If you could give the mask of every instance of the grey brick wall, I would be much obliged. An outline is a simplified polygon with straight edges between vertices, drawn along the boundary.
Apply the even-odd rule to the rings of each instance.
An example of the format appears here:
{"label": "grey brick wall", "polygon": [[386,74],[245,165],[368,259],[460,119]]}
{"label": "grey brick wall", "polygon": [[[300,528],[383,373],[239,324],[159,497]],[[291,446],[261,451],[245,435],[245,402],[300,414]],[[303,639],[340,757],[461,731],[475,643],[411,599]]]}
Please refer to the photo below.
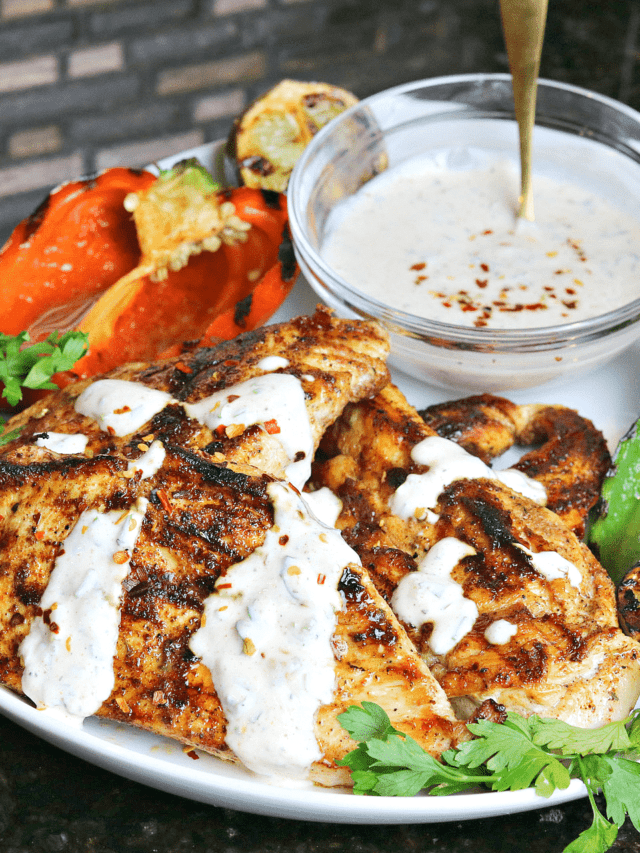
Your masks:
{"label": "grey brick wall", "polygon": [[[422,77],[470,71],[503,71],[507,69],[496,0],[102,0],[0,0],[0,245],[15,222],[30,212],[54,184],[111,165],[140,165],[184,148],[227,135],[233,117],[252,99],[284,76],[324,80],[345,86],[361,97],[388,86]],[[640,0],[598,3],[587,0],[564,0],[551,6],[541,74],[592,88],[640,108],[640,76],[638,46]]]}

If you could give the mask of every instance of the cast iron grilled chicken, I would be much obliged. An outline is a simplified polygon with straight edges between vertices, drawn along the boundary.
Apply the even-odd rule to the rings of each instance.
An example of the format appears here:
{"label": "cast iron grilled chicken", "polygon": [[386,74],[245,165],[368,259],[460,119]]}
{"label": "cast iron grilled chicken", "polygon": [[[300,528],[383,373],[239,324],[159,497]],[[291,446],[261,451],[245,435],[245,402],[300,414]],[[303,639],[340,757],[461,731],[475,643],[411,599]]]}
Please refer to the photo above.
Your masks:
{"label": "cast iron grilled chicken", "polygon": [[[257,377],[282,375],[299,377],[310,424],[312,454],[326,428],[348,403],[375,393],[387,382],[387,340],[375,325],[334,320],[321,310],[315,316],[256,331],[215,349],[199,350],[165,362],[119,368],[107,378],[136,383],[133,394],[118,403],[117,416],[132,417],[147,388],[165,393],[158,410],[128,432],[98,414],[91,416],[75,411],[82,394],[100,387],[103,379],[71,385],[16,417],[9,427],[22,431],[0,456],[0,515],[2,519],[0,590],[0,681],[17,692],[38,675],[25,649],[37,629],[51,646],[58,640],[70,655],[78,645],[71,632],[66,639],[65,602],[46,599],[54,566],[58,569],[75,535],[85,535],[91,518],[113,513],[120,525],[133,516],[132,507],[142,507],[139,534],[130,550],[111,548],[114,563],[129,563],[121,588],[121,605],[113,658],[114,685],[98,703],[97,714],[166,735],[229,760],[239,760],[229,741],[229,720],[207,662],[193,651],[195,637],[205,626],[204,609],[236,582],[240,568],[258,553],[264,554],[275,530],[276,486],[294,503],[300,490],[279,479],[290,473],[292,461],[279,444],[280,425],[264,418],[256,423],[206,425],[208,407],[189,409],[224,388],[228,406],[243,395],[234,392]],[[352,703],[368,699],[385,706],[395,726],[413,735],[434,756],[467,736],[442,691],[390,609],[350,550],[339,565],[337,587],[341,602],[331,642],[335,689],[309,722],[318,749],[309,776],[324,785],[349,784],[349,773],[334,762],[354,746],[337,721],[337,715]],[[62,433],[87,436],[85,451],[63,454],[45,446]],[[213,648],[217,664],[252,657],[257,648],[245,641],[236,659],[226,647]],[[288,532],[281,522],[276,548],[288,548]],[[285,561],[292,579],[301,573]],[[241,758],[251,768],[251,754]]]}
{"label": "cast iron grilled chicken", "polygon": [[[326,435],[314,471],[314,483],[330,487],[344,502],[338,524],[347,542],[357,550],[376,585],[402,620],[461,717],[490,698],[519,713],[556,717],[587,728],[626,716],[640,694],[640,647],[618,629],[613,586],[603,568],[556,514],[490,477],[472,472],[472,458],[462,460],[462,477],[436,490],[436,500],[415,498],[414,503],[398,500],[402,490],[437,470],[443,459],[421,465],[411,454],[426,439],[443,442],[391,384],[370,400],[349,406]],[[422,576],[428,573],[442,613],[447,594],[454,592],[451,611],[461,615],[447,643],[436,638],[440,613],[434,618],[407,617],[407,601],[418,596]],[[443,553],[435,545],[453,541],[460,543],[445,561],[429,568],[428,556]],[[582,471],[590,461],[584,458],[577,466]],[[596,441],[596,466],[602,454]]]}

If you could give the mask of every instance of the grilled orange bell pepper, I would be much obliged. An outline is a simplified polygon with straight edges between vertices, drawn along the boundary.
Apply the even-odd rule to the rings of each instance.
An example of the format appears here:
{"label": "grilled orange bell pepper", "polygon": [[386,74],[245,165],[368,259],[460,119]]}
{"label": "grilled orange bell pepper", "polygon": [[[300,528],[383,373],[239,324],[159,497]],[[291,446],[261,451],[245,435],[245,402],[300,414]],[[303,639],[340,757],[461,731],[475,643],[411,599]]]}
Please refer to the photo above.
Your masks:
{"label": "grilled orange bell pepper", "polygon": [[122,206],[128,193],[146,189],[157,179],[152,173],[115,167],[90,179],[65,183],[51,192],[37,210],[18,225],[0,252],[0,280],[2,295],[1,332],[14,335],[28,329],[32,339],[44,337],[56,329],[71,329],[93,299],[137,264],[140,254],[134,223]]}
{"label": "grilled orange bell pepper", "polygon": [[[187,341],[194,342],[207,335],[231,337],[264,321],[277,309],[293,285],[297,271],[290,245],[285,195],[246,188],[206,191],[213,205],[227,212],[219,233],[223,240],[184,239],[194,252],[176,264],[172,257],[158,275],[151,274],[130,213],[124,208],[124,200],[131,192],[146,197],[166,178],[148,173],[112,168],[91,182],[77,182],[52,193],[49,203],[17,228],[0,256],[0,275],[5,303],[16,309],[16,317],[9,310],[0,322],[0,331],[29,328],[34,341],[52,330],[77,327],[89,333],[89,351],[68,374],[53,379],[63,386],[74,376],[90,376],[131,360],[153,360]],[[216,318],[231,315],[235,317],[212,331]],[[200,178],[184,169],[178,173],[197,182]]]}

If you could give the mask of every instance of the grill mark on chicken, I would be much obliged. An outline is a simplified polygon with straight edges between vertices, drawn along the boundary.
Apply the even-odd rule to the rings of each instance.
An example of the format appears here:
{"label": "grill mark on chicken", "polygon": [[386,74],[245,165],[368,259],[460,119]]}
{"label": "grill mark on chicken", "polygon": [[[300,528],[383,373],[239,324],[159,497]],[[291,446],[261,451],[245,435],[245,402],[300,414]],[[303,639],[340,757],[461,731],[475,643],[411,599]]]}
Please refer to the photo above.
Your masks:
{"label": "grill mark on chicken", "polygon": [[[603,568],[556,514],[491,479],[458,480],[443,490],[431,517],[402,519],[390,513],[389,500],[408,474],[425,471],[410,458],[413,446],[434,433],[393,386],[387,386],[375,399],[350,405],[328,432],[314,468],[314,486],[328,485],[347,500],[338,522],[344,536],[364,558],[380,591],[388,600],[404,575],[416,567],[398,560],[392,564],[383,556],[384,549],[397,548],[411,558],[422,557],[436,542],[450,535],[474,547],[477,553],[462,559],[450,574],[479,610],[475,625],[446,655],[435,655],[429,646],[433,623],[417,628],[405,626],[460,716],[467,718],[488,698],[520,713],[558,717],[582,726],[599,725],[626,715],[637,699],[640,680],[639,649],[618,631],[612,585]],[[535,553],[554,551],[574,565],[581,575],[579,588],[562,577],[548,581],[518,543]],[[487,625],[502,618],[517,626],[517,634],[507,642],[494,645],[483,635]],[[562,467],[557,480],[563,483],[573,470],[561,454],[552,455]],[[504,413],[503,441],[512,440],[513,427]],[[497,431],[491,428],[483,437],[493,440]],[[518,406],[513,409],[531,423],[531,411],[524,417]],[[476,422],[486,424],[485,416],[480,412]],[[584,457],[575,470],[579,477]]]}
{"label": "grill mark on chicken", "polygon": [[[123,588],[119,635],[114,661],[115,687],[97,714],[163,734],[230,760],[237,760],[225,743],[226,720],[208,670],[189,649],[189,640],[201,623],[204,604],[221,576],[261,545],[274,520],[267,490],[273,460],[267,457],[274,442],[257,426],[234,438],[214,436],[208,428],[188,419],[181,405],[168,405],[135,434],[122,437],[103,433],[92,419],[76,414],[73,403],[87,381],[63,390],[14,419],[12,427],[22,427],[22,435],[3,451],[0,472],[0,501],[8,505],[2,528],[7,539],[0,590],[0,679],[14,690],[20,690],[19,644],[28,631],[61,544],[84,509],[128,508],[141,496],[149,501]],[[190,403],[263,372],[257,365],[264,356],[276,354],[289,360],[287,371],[302,378],[315,443],[348,402],[378,391],[389,378],[384,361],[388,347],[384,334],[370,324],[335,321],[322,310],[313,317],[257,331],[215,350],[195,350],[174,360],[151,365],[130,365],[113,371],[109,377],[141,382]],[[317,716],[316,731],[323,758],[312,770],[311,777],[322,784],[349,784],[349,771],[334,764],[354,745],[336,719],[349,705],[367,699],[382,702],[396,727],[413,735],[435,756],[468,735],[397,620],[362,568],[352,565],[342,586],[345,609],[339,612],[333,644],[336,660],[336,696]],[[63,457],[35,445],[35,435],[63,430],[86,433],[89,438],[86,457]],[[166,454],[160,469],[146,478],[127,469],[154,440],[162,442]],[[17,546],[15,533],[35,526],[47,528],[47,537]],[[15,595],[15,585],[19,585],[26,604]],[[266,466],[261,471],[248,466],[249,461]]]}
{"label": "grill mark on chicken", "polygon": [[397,629],[393,627],[380,609],[373,606],[372,598],[366,595],[366,591],[357,574],[352,570],[348,568],[344,571],[338,587],[339,591],[343,594],[346,600],[356,607],[366,610],[366,629],[361,632],[357,632],[352,635],[352,639],[359,644],[384,644],[392,657],[393,649],[397,641]]}
{"label": "grill mark on chicken", "polygon": [[456,442],[488,464],[515,444],[522,446],[540,445],[522,456],[513,467],[544,485],[547,491],[547,506],[558,515],[580,536],[584,535],[586,519],[598,500],[603,479],[612,461],[603,436],[590,421],[569,408],[539,404],[517,405],[504,398],[488,394],[482,394],[431,406],[418,412],[425,422],[441,436]]}

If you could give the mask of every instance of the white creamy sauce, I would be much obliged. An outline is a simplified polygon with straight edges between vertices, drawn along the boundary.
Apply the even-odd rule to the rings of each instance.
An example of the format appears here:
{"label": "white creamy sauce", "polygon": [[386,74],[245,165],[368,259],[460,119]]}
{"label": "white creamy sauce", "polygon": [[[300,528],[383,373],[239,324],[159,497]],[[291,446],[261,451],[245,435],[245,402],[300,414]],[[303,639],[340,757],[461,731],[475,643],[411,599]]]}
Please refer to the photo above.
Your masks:
{"label": "white creamy sauce", "polygon": [[451,572],[463,557],[477,553],[472,547],[452,537],[447,537],[437,542],[419,563],[417,571],[409,573],[401,580],[393,594],[391,602],[392,609],[402,621],[419,629],[426,623],[433,623],[433,630],[428,642],[434,654],[445,655],[471,630],[478,616],[478,610],[474,602],[464,596],[463,587],[451,578]]}
{"label": "white creamy sauce", "polygon": [[150,446],[139,458],[129,463],[128,468],[129,471],[141,471],[142,475],[141,479],[147,479],[155,475],[162,465],[166,456],[166,452],[161,441],[156,440]]}
{"label": "white creamy sauce", "polygon": [[76,455],[83,454],[86,449],[88,441],[88,437],[81,434],[67,434],[47,431],[47,437],[41,436],[35,442],[37,446],[43,447],[62,455]]}
{"label": "white creamy sauce", "polygon": [[439,496],[447,486],[459,479],[476,478],[498,479],[514,490],[531,498],[538,503],[545,504],[547,499],[545,487],[521,472],[512,469],[496,472],[479,459],[454,442],[438,436],[428,436],[412,448],[411,457],[416,464],[429,466],[429,470],[420,474],[409,474],[404,483],[400,485],[389,501],[390,510],[396,515],[405,519],[414,517],[434,521],[428,513],[437,503]]}
{"label": "white creamy sauce", "polygon": [[[94,419],[102,429],[121,437],[138,431],[156,414],[170,404],[182,405],[188,417],[195,419],[213,431],[221,427],[248,427],[255,424],[263,425],[267,433],[281,444],[290,461],[285,473],[289,481],[301,490],[310,476],[313,451],[313,437],[303,389],[300,380],[293,375],[268,372],[215,393],[196,403],[181,403],[168,394],[139,383],[122,380],[98,380],[84,390],[74,403],[76,411]],[[272,371],[288,365],[288,360],[277,355],[261,360],[262,369]],[[155,460],[161,451],[157,450],[151,456]],[[144,464],[139,461],[135,464],[140,467]]]}
{"label": "white creamy sauce", "polygon": [[42,709],[52,709],[58,714],[80,720],[95,713],[109,696],[114,686],[113,662],[118,636],[123,581],[129,570],[130,558],[137,541],[148,502],[141,497],[129,511],[108,511],[88,510],[82,513],[64,543],[64,549],[56,561],[40,604],[43,614],[35,619],[19,650],[24,666],[21,689]]}
{"label": "white creamy sauce", "polygon": [[213,431],[220,427],[241,426],[246,427],[256,424],[263,424],[267,430],[283,447],[291,462],[286,469],[286,476],[292,484],[301,489],[310,476],[313,447],[313,438],[303,389],[299,379],[289,374],[268,373],[235,385],[218,392],[194,404],[183,404],[187,415],[203,423]]}
{"label": "white creamy sauce", "polygon": [[270,372],[285,368],[289,365],[289,361],[286,357],[272,355],[274,356],[266,356],[258,362],[256,366],[260,369],[266,372]]}
{"label": "white creamy sauce", "polygon": [[488,626],[484,633],[487,642],[493,645],[502,645],[508,643],[512,637],[516,635],[518,630],[518,625],[503,619],[499,619]]}
{"label": "white creamy sauce", "polygon": [[228,722],[227,743],[250,770],[265,775],[305,779],[312,763],[321,757],[313,726],[318,707],[331,701],[335,687],[334,659],[331,642],[342,601],[337,587],[345,565],[360,562],[356,554],[344,542],[339,532],[320,523],[308,512],[302,499],[286,483],[274,482],[267,486],[274,508],[274,526],[267,533],[264,544],[243,561],[233,566],[218,582],[216,591],[206,600],[202,625],[191,638],[190,647],[209,669]]}
{"label": "white creamy sauce", "polygon": [[582,576],[578,568],[572,563],[554,551],[534,553],[522,544],[516,543],[518,547],[530,557],[534,568],[548,580],[550,581],[562,578],[567,580],[569,584],[577,588],[581,586],[582,580]]}
{"label": "white creamy sauce", "polygon": [[96,380],[80,394],[75,403],[75,410],[79,413],[94,419],[102,429],[122,437],[136,432],[156,414],[174,401],[171,395],[159,390],[150,388],[141,383],[112,379]]}
{"label": "white creamy sauce", "polygon": [[307,505],[316,517],[324,524],[330,527],[334,527],[342,509],[342,501],[327,487],[323,487],[315,491],[302,493],[302,497]]}
{"label": "white creamy sauce", "polygon": [[395,308],[430,319],[470,327],[507,328],[540,327],[582,320],[617,308],[640,296],[640,218],[623,210],[588,187],[570,182],[559,168],[557,180],[549,175],[533,174],[536,223],[516,219],[520,172],[515,163],[478,149],[455,146],[411,160],[374,178],[331,212],[322,249],[325,260],[352,286]]}
{"label": "white creamy sauce", "polygon": [[545,505],[547,501],[547,494],[545,486],[541,483],[518,470],[513,468],[509,468],[499,471],[493,471],[493,476],[502,483],[518,493],[541,505]]}

